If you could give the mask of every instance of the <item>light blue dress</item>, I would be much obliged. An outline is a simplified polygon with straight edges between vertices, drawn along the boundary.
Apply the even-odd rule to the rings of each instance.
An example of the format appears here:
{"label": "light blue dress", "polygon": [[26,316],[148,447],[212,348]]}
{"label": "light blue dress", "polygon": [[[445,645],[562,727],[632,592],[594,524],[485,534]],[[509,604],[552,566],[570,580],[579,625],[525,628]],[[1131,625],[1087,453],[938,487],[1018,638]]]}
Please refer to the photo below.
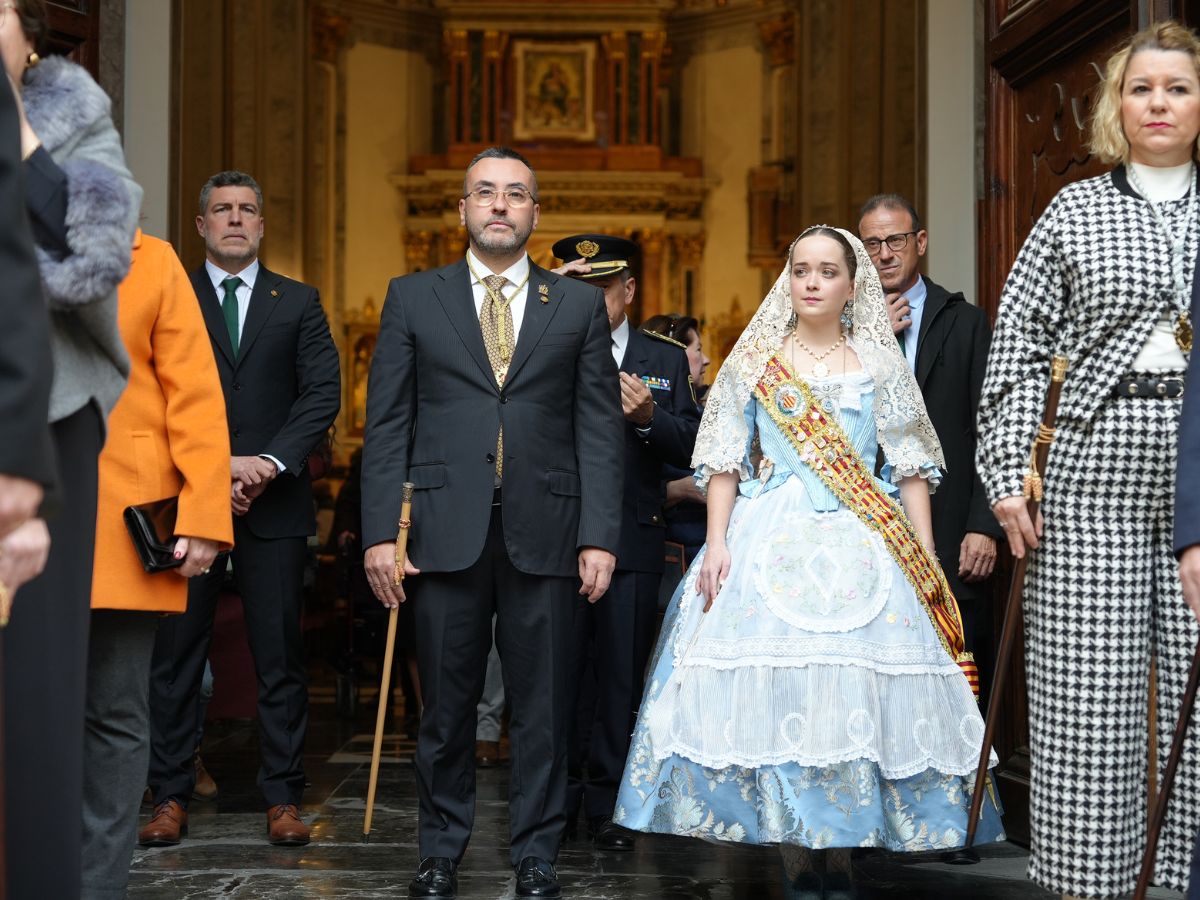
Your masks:
{"label": "light blue dress", "polygon": [[[912,588],[879,537],[839,502],[800,458],[753,398],[745,410],[750,435],[758,434],[763,458],[758,479],[741,482],[726,536],[732,562],[725,584],[707,615],[695,585],[706,552],[700,552],[671,601],[655,651],[614,814],[614,821],[631,829],[758,844],[787,843],[810,847],[882,847],[896,852],[961,847],[984,724],[965,676],[944,648]],[[856,373],[810,382],[818,399],[838,420],[862,458],[874,462],[877,450],[871,376]],[[1004,839],[998,809],[989,793],[976,843]],[[932,460],[921,471],[939,477]]]}

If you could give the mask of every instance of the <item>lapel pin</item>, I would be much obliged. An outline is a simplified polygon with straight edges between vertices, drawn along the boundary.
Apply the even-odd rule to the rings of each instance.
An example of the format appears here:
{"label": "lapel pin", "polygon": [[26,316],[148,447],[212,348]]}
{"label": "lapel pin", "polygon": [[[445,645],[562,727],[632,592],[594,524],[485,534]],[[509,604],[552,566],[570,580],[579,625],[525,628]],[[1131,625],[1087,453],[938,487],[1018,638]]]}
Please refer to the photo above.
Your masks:
{"label": "lapel pin", "polygon": [[273,289],[272,289],[270,293],[273,298],[279,296],[279,292],[277,290]]}
{"label": "lapel pin", "polygon": [[538,289],[540,296],[542,304],[548,303],[549,299],[549,293],[548,286],[544,283],[538,285]]}

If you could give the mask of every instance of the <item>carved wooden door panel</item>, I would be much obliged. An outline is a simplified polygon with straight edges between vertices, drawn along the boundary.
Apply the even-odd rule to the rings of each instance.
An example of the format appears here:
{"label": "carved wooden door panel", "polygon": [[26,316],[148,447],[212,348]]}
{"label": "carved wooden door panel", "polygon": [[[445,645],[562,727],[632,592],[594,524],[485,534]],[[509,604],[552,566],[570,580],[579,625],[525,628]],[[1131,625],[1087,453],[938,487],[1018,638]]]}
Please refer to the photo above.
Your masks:
{"label": "carved wooden door panel", "polygon": [[[980,304],[993,320],[1005,278],[1026,236],[1057,190],[1069,182],[1100,174],[1108,168],[1087,153],[1087,121],[1103,65],[1110,52],[1138,27],[1175,14],[1194,27],[1200,22],[1200,0],[986,0],[984,45],[986,109],[984,175],[978,247]],[[1001,762],[996,779],[1006,810],[1005,823],[1010,839],[1028,842],[1029,749],[1023,637],[1019,632],[1007,686],[998,701],[1003,705],[995,747]],[[1000,632],[1004,600],[1011,573],[1010,565],[996,579],[996,634]]]}
{"label": "carved wooden door panel", "polygon": [[50,29],[48,49],[52,52],[66,55],[86,68],[95,77],[99,77],[99,10],[100,0],[48,0],[47,7]]}

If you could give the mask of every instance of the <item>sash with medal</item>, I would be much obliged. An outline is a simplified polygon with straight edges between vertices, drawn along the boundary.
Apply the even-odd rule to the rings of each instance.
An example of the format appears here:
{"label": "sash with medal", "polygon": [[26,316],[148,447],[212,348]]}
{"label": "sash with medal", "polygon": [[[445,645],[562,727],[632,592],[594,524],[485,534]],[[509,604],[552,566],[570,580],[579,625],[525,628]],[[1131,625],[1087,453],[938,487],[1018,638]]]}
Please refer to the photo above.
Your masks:
{"label": "sash with medal", "polygon": [[882,538],[884,545],[912,586],[950,658],[959,665],[977,697],[979,688],[978,670],[972,655],[965,651],[964,632],[959,608],[938,563],[929,555],[899,504],[880,489],[871,471],[860,458],[836,420],[825,414],[807,383],[791,375],[778,357],[772,357],[754,391],[760,403],[800,458],[850,511]]}

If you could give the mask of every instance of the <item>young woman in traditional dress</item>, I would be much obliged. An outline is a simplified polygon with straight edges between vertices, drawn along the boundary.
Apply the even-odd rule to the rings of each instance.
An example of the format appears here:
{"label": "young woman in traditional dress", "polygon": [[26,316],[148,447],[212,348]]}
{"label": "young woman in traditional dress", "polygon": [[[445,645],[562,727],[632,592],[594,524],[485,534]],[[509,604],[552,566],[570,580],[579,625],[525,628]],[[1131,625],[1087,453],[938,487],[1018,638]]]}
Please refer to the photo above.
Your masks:
{"label": "young woman in traditional dress", "polygon": [[[790,248],[787,265],[719,372],[704,414],[694,456],[697,481],[708,489],[708,540],[672,600],[656,651],[614,818],[628,828],[711,839],[781,845],[795,888],[805,897],[849,896],[850,847],[880,847],[899,852],[959,847],[964,839],[970,787],[981,749],[983,723],[974,699],[958,610],[934,557],[928,494],[941,477],[942,451],[888,321],[878,277],[860,241],[848,232],[819,226],[806,230]],[[995,801],[987,800],[979,840],[1003,838]],[[872,473],[880,446],[886,460],[879,479]]]}

